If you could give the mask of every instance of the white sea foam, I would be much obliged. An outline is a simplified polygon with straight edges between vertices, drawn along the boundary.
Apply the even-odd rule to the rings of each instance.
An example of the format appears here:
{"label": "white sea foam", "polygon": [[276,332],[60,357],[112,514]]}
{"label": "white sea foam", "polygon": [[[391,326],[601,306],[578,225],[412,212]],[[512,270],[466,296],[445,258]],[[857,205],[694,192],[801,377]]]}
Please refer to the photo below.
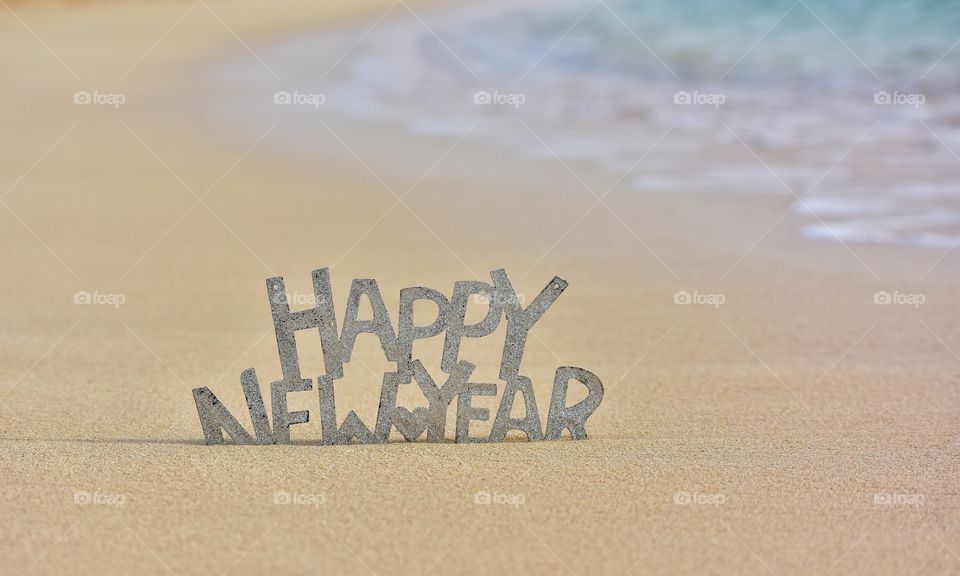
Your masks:
{"label": "white sea foam", "polygon": [[[960,138],[959,57],[946,52],[960,23],[959,12],[937,2],[828,3],[811,0],[776,20],[792,3],[738,1],[727,3],[614,0],[585,13],[591,2],[573,0],[561,3],[532,2],[519,9],[498,4],[386,18],[354,45],[365,28],[307,34],[258,48],[257,52],[283,80],[278,82],[247,54],[221,64],[210,76],[220,98],[211,112],[255,136],[274,119],[283,121],[271,140],[293,151],[317,153],[317,134],[327,136],[325,123],[341,117],[379,127],[394,126],[413,136],[457,137],[476,122],[471,135],[505,157],[556,163],[556,156],[579,170],[598,172],[637,192],[771,194],[800,198],[792,214],[805,238],[947,247],[960,237]],[[288,106],[278,110],[268,97],[274,88],[322,91],[327,103],[322,107]],[[777,28],[750,49],[774,21]]]}

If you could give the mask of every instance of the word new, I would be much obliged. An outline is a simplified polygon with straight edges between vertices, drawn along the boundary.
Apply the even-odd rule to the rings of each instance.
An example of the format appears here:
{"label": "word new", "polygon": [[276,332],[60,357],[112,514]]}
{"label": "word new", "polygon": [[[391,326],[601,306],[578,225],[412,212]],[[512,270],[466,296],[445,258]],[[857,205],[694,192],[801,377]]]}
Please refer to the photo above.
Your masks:
{"label": "word new", "polygon": [[[446,419],[449,406],[456,399],[455,442],[501,442],[511,430],[523,431],[528,440],[559,439],[565,428],[575,440],[586,438],[585,421],[601,403],[604,388],[598,376],[584,369],[565,365],[556,370],[545,431],[541,424],[531,380],[519,373],[528,333],[569,284],[556,276],[525,308],[503,269],[490,272],[492,283],[477,281],[456,281],[450,299],[439,291],[424,287],[402,288],[396,332],[375,279],[353,279],[346,306],[342,331],[338,331],[329,273],[325,267],[312,273],[316,303],[313,308],[294,312],[290,310],[283,277],[266,279],[283,379],[271,384],[271,426],[254,368],[243,371],[240,380],[254,432],[246,430],[207,387],[192,390],[207,445],[224,443],[224,430],[236,444],[289,444],[291,425],[309,422],[309,411],[288,411],[287,394],[313,390],[313,381],[302,377],[295,333],[300,330],[319,330],[325,373],[316,378],[323,444],[385,443],[394,428],[409,442],[425,434],[428,442],[443,442],[446,437]],[[397,364],[397,371],[384,374],[377,419],[372,429],[351,410],[339,425],[333,383],[343,377],[343,365],[350,361],[356,339],[360,333],[375,334],[388,360]],[[507,328],[498,377],[506,383],[489,437],[470,437],[470,421],[489,421],[489,410],[472,406],[474,396],[496,396],[497,384],[469,382],[475,366],[459,357],[462,338],[481,338],[494,332],[505,315]],[[433,337],[444,334],[441,369],[447,376],[441,386],[412,355],[414,341]],[[398,387],[415,382],[429,404],[411,410],[397,405]],[[421,300],[435,303],[437,315],[427,326],[414,324],[414,303]],[[576,380],[587,388],[587,397],[573,406],[566,406],[569,381]],[[485,318],[473,324],[465,324],[467,305],[471,300],[487,307]],[[522,395],[526,414],[521,418],[510,417],[517,394]],[[370,304],[374,318],[365,321],[358,318],[362,298]]]}

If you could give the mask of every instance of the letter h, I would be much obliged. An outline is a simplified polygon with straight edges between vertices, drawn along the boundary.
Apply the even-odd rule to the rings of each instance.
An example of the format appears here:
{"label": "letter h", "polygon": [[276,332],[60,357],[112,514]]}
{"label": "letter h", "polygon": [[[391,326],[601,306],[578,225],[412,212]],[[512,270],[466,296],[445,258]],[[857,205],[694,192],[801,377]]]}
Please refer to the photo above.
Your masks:
{"label": "letter h", "polygon": [[281,366],[284,381],[291,383],[299,383],[302,379],[295,337],[295,331],[317,328],[321,338],[326,376],[337,378],[343,377],[342,352],[338,332],[328,268],[323,268],[312,272],[316,302],[313,308],[291,313],[288,301],[283,277],[270,278],[266,280]]}

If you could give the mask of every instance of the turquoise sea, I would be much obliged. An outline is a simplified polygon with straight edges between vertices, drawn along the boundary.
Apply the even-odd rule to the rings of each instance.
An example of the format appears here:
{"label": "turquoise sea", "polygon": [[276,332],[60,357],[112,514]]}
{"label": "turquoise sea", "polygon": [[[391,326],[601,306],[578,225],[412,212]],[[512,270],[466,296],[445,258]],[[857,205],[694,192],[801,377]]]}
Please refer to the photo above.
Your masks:
{"label": "turquoise sea", "polygon": [[[410,11],[397,7],[378,21],[347,30],[319,30],[256,47],[263,63],[244,55],[218,64],[208,75],[218,97],[214,113],[253,135],[272,118],[284,119],[274,138],[290,151],[312,153],[328,135],[324,123],[347,119],[375,130],[399,130],[414,138],[457,138],[472,126],[469,139],[483,142],[506,161],[551,162],[558,156],[571,166],[603,175],[638,194],[779,194],[795,200],[791,210],[798,234],[813,240],[908,244],[944,250],[960,241],[960,2],[937,0],[898,1],[754,0],[563,0],[554,2],[492,3]],[[272,96],[279,90],[323,95],[323,106],[291,105],[278,108]],[[633,166],[641,153],[649,155],[641,166]]]}

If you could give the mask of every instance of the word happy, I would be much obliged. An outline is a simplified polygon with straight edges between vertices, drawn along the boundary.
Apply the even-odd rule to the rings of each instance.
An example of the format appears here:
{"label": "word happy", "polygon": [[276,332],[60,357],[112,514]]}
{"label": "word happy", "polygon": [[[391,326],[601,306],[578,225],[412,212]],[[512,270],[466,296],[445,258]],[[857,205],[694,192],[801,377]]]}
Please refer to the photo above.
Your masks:
{"label": "word happy", "polygon": [[[243,371],[240,380],[254,432],[250,434],[207,387],[192,390],[207,445],[224,443],[224,430],[236,444],[290,444],[290,426],[309,422],[309,411],[288,411],[287,394],[313,390],[313,381],[302,377],[295,332],[316,329],[320,335],[325,374],[316,377],[323,444],[385,443],[394,427],[408,442],[425,435],[428,442],[443,442],[445,438],[448,407],[456,400],[455,442],[501,442],[511,430],[523,431],[528,440],[556,440],[566,428],[574,439],[586,439],[585,422],[603,400],[603,385],[598,377],[585,369],[569,366],[557,367],[545,430],[541,424],[531,380],[518,372],[529,332],[569,284],[557,276],[524,308],[504,269],[490,272],[492,283],[477,281],[455,281],[451,298],[432,288],[412,287],[401,289],[397,331],[393,327],[375,279],[353,279],[346,306],[342,331],[338,332],[329,272],[326,267],[312,273],[316,304],[312,308],[291,313],[282,276],[266,280],[283,378],[271,384],[271,426],[254,368]],[[343,365],[350,362],[355,342],[360,333],[376,335],[387,359],[397,364],[397,370],[383,375],[378,415],[372,430],[353,410],[338,424],[333,382],[343,377]],[[489,421],[489,410],[472,406],[474,396],[496,396],[497,384],[469,382],[475,366],[459,357],[461,339],[489,336],[499,325],[502,317],[506,317],[506,333],[499,374],[505,388],[488,437],[471,437],[469,431],[471,421]],[[440,386],[419,360],[412,358],[413,342],[444,334],[441,369],[447,377]],[[429,404],[412,410],[396,405],[399,387],[415,382]],[[414,303],[423,300],[434,302],[438,314],[429,325],[415,325],[413,318]],[[573,406],[566,406],[569,381],[578,381],[587,389],[587,397]],[[465,324],[467,305],[471,300],[487,307],[485,318],[473,324]],[[526,413],[521,419],[509,416],[518,394],[522,395]],[[361,300],[366,299],[373,311],[372,320],[358,319]]]}

